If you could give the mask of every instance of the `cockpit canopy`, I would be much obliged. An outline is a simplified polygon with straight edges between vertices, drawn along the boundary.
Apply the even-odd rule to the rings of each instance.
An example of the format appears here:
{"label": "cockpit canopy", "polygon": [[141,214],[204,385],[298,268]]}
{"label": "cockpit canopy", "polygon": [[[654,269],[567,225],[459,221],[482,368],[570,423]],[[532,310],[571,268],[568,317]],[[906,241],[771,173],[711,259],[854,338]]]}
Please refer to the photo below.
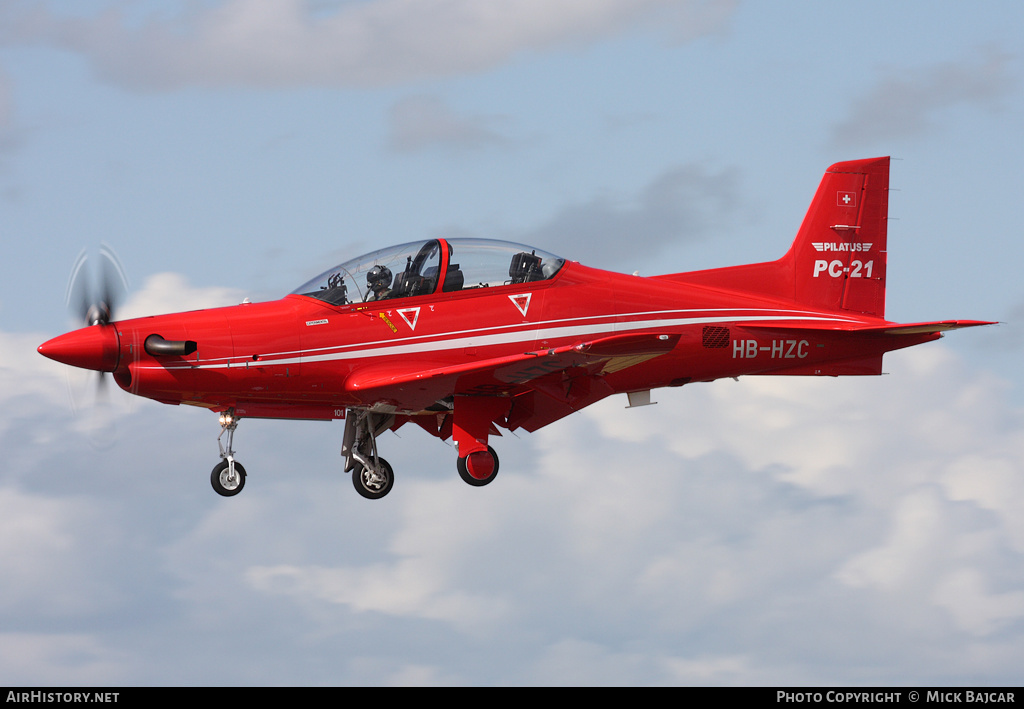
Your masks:
{"label": "cockpit canopy", "polygon": [[[359,303],[442,292],[446,293],[474,289],[547,280],[553,277],[565,263],[564,259],[532,247],[503,241],[480,239],[432,239],[385,248],[345,262],[328,270],[296,289],[293,293],[313,297],[335,305]],[[439,275],[442,271],[444,275],[439,284]]]}

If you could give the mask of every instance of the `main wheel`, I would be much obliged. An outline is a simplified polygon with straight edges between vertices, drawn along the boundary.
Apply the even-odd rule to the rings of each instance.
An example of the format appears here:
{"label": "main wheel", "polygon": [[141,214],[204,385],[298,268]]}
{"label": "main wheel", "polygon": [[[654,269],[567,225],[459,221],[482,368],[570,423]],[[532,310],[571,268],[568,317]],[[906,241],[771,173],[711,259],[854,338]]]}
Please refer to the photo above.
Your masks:
{"label": "main wheel", "polygon": [[362,496],[369,499],[378,499],[383,497],[391,490],[394,480],[393,470],[389,463],[383,458],[378,458],[378,467],[376,471],[357,463],[352,472],[352,481],[357,492]]}
{"label": "main wheel", "polygon": [[215,466],[211,474],[211,484],[215,492],[223,496],[228,497],[236,495],[243,489],[246,477],[246,472],[243,466],[235,460],[234,466],[235,474],[234,479],[230,479],[229,472],[229,465],[227,460],[223,460]]}
{"label": "main wheel", "polygon": [[465,457],[460,457],[457,462],[457,466],[460,477],[467,483],[473,486],[484,486],[493,481],[497,474],[499,467],[498,456],[492,447],[488,446],[487,451],[477,451]]}

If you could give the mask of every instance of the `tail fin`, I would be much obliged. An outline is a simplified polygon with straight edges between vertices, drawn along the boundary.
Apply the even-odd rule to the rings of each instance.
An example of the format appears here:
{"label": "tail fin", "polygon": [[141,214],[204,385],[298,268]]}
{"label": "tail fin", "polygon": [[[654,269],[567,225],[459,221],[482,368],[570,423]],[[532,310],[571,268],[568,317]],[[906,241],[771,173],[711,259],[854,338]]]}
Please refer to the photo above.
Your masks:
{"label": "tail fin", "polygon": [[667,279],[693,284],[748,292],[752,295],[791,299],[802,305],[831,310],[844,310],[884,317],[887,235],[889,168],[890,158],[883,157],[837,163],[828,168],[813,199],[795,240],[786,255],[777,261],[662,276]]}
{"label": "tail fin", "polygon": [[792,266],[795,280],[794,299],[803,304],[830,310],[846,310],[884,317],[889,175],[889,157],[836,163],[826,171],[790,251],[782,260]]}

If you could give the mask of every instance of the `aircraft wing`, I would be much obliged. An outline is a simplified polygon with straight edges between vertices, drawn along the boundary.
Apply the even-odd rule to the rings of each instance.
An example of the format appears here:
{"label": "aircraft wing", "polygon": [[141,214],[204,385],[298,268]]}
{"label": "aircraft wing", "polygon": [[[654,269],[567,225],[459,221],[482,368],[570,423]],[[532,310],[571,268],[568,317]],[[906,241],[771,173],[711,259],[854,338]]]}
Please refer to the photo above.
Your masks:
{"label": "aircraft wing", "polygon": [[509,384],[521,384],[556,371],[597,361],[632,360],[641,357],[645,359],[672,351],[680,338],[679,334],[646,333],[614,335],[554,348],[526,352],[514,355],[426,369],[419,369],[403,372],[384,372],[369,368],[353,372],[346,381],[346,390],[363,391],[376,388],[405,385],[440,378],[449,379],[478,374],[491,374],[495,380]]}
{"label": "aircraft wing", "polygon": [[599,379],[602,374],[620,370],[671,351],[679,341],[680,334],[630,333],[592,339],[554,348],[530,351],[514,355],[435,367],[398,370],[381,366],[354,371],[346,380],[345,388],[365,401],[374,399],[394,401],[399,408],[412,409],[424,408],[445,397],[454,394],[506,396],[536,390],[557,402],[569,402],[573,397],[573,381],[578,395],[583,389],[594,389],[589,379]]}

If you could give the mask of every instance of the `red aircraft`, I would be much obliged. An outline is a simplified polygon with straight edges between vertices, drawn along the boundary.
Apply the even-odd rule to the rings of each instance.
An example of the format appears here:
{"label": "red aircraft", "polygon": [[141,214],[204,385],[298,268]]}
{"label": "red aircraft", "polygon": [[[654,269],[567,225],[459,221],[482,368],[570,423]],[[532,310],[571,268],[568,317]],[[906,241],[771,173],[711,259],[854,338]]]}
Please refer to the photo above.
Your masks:
{"label": "red aircraft", "polygon": [[395,480],[392,468],[377,452],[380,433],[413,422],[440,439],[454,438],[460,477],[474,487],[489,484],[498,473],[498,457],[487,441],[502,428],[536,430],[612,394],[626,393],[631,407],[649,404],[651,389],[746,375],[881,375],[883,353],[938,339],[944,331],[990,323],[960,320],[897,325],[884,319],[889,158],[840,162],[827,169],[790,251],[778,261],[645,278],[599,270],[523,245],[483,239],[433,239],[380,250],[332,267],[280,300],[113,322],[109,289],[81,307],[90,325],[48,341],[37,349],[44,356],[77,367],[109,373],[123,390],[165,403],[199,406],[220,414],[220,462],[211,473],[212,486],[222,496],[238,494],[247,474],[234,457],[233,434],[241,418],[345,419],[342,456],[358,493],[372,499],[386,496]]}

